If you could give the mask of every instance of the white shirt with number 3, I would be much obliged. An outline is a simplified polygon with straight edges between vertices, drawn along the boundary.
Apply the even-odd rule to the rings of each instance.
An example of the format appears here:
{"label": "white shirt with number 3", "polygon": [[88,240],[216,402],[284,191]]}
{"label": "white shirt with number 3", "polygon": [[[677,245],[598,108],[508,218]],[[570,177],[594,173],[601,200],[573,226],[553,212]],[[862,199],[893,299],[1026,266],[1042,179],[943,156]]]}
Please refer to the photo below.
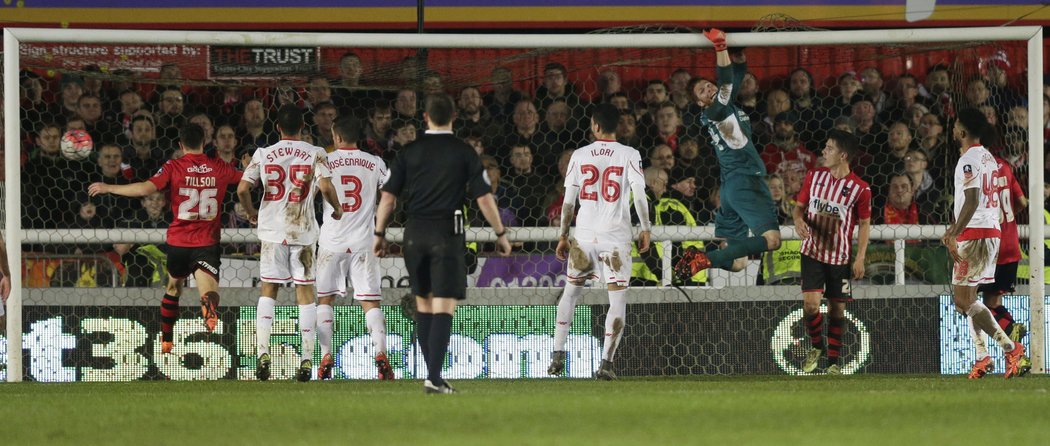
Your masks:
{"label": "white shirt with number 3", "polygon": [[324,205],[324,221],[320,230],[319,247],[331,252],[358,252],[371,250],[375,225],[375,211],[378,191],[388,179],[390,174],[384,161],[380,158],[357,149],[339,149],[327,155],[328,163],[332,176],[333,185],[336,189],[344,214],[340,220],[331,219],[332,208],[326,201]]}

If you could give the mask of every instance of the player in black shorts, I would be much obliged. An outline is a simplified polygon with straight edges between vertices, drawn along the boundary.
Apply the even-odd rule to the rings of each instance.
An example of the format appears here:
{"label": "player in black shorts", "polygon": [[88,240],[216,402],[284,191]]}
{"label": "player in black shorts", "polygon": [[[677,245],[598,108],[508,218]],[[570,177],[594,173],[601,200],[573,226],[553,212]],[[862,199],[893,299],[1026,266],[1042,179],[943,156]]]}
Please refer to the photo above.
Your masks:
{"label": "player in black shorts", "polygon": [[180,130],[180,147],[186,154],[177,159],[167,161],[159,171],[146,181],[124,185],[92,183],[88,190],[91,196],[108,193],[139,198],[161,190],[167,194],[174,218],[167,230],[168,282],[161,304],[161,353],[171,353],[173,346],[173,328],[178,319],[179,303],[185,278],[194,273],[201,304],[205,329],[210,332],[216,329],[218,322],[218,281],[220,261],[219,247],[221,224],[219,216],[227,186],[240,182],[241,173],[226,162],[204,155],[204,131],[198,124],[188,124]]}
{"label": "player in black shorts", "polygon": [[385,231],[390,221],[390,216],[399,198],[404,201],[404,210],[407,216],[403,245],[405,261],[417,307],[416,319],[419,345],[427,363],[428,377],[423,384],[426,393],[455,393],[454,389],[442,379],[441,374],[450,338],[453,315],[458,301],[466,298],[465,242],[462,203],[464,195],[477,200],[482,213],[497,235],[497,248],[500,255],[509,255],[511,249],[489,185],[484,181],[482,164],[472,146],[455,137],[452,132],[452,120],[455,109],[451,98],[444,93],[427,96],[424,115],[428,128],[425,134],[402,149],[390,167],[390,177],[384,186],[377,210],[374,249],[376,256],[383,256],[386,250]]}
{"label": "player in black shorts", "polygon": [[[821,356],[826,352],[828,363],[826,373],[834,376],[843,372],[839,362],[845,325],[845,303],[852,300],[850,279],[861,279],[865,272],[864,259],[870,236],[871,191],[869,185],[850,170],[850,163],[860,153],[859,140],[853,134],[831,129],[823,153],[823,167],[809,171],[795,200],[799,203],[793,210],[794,224],[803,242],[800,247],[804,320],[812,346],[802,364],[802,372],[809,373],[814,371]],[[823,340],[824,317],[820,312],[821,297],[828,299],[827,347]],[[854,228],[859,225],[858,248],[851,261],[851,251]]]}

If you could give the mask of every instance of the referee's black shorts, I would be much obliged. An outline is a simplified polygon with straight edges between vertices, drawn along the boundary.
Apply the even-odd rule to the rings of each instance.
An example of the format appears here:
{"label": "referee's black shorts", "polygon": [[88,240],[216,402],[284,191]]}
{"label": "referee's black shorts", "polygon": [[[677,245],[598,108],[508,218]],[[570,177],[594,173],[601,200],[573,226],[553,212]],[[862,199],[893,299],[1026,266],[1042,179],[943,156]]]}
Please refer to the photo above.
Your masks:
{"label": "referee's black shorts", "polygon": [[465,299],[466,285],[465,238],[463,234],[454,234],[454,226],[451,218],[438,220],[418,219],[410,219],[406,222],[404,240],[404,258],[410,281],[412,291],[416,296],[425,297],[431,294],[435,297]]}
{"label": "referee's black shorts", "polygon": [[803,293],[810,292],[822,292],[824,297],[830,301],[848,302],[853,300],[851,289],[851,268],[849,263],[841,265],[835,265],[824,263],[803,254],[801,258],[801,285]]}

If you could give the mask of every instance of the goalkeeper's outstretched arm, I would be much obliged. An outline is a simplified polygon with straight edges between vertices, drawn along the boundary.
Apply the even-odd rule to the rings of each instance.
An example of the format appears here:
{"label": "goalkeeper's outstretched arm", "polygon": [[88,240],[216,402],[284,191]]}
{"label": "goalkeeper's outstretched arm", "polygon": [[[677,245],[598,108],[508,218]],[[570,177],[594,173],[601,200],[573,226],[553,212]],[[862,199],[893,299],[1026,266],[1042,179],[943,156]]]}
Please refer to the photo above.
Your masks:
{"label": "goalkeeper's outstretched arm", "polygon": [[728,52],[728,48],[724,32],[716,28],[710,28],[703,33],[706,38],[712,42],[716,51],[717,67],[727,67],[731,65],[732,61]]}

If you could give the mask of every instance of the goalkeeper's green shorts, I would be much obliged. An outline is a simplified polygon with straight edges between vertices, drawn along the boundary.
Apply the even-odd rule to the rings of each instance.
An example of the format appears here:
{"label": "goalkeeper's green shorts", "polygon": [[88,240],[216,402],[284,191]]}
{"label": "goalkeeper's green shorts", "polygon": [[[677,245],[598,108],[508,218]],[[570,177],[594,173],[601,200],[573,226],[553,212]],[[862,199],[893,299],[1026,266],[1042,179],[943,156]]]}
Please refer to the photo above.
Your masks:
{"label": "goalkeeper's green shorts", "polygon": [[738,240],[747,238],[749,229],[754,236],[760,236],[768,230],[779,230],[779,224],[774,202],[765,179],[761,176],[745,175],[734,175],[727,178],[723,178],[720,191],[720,206],[716,213],[715,222],[716,228],[715,233],[716,237],[732,240]]}

